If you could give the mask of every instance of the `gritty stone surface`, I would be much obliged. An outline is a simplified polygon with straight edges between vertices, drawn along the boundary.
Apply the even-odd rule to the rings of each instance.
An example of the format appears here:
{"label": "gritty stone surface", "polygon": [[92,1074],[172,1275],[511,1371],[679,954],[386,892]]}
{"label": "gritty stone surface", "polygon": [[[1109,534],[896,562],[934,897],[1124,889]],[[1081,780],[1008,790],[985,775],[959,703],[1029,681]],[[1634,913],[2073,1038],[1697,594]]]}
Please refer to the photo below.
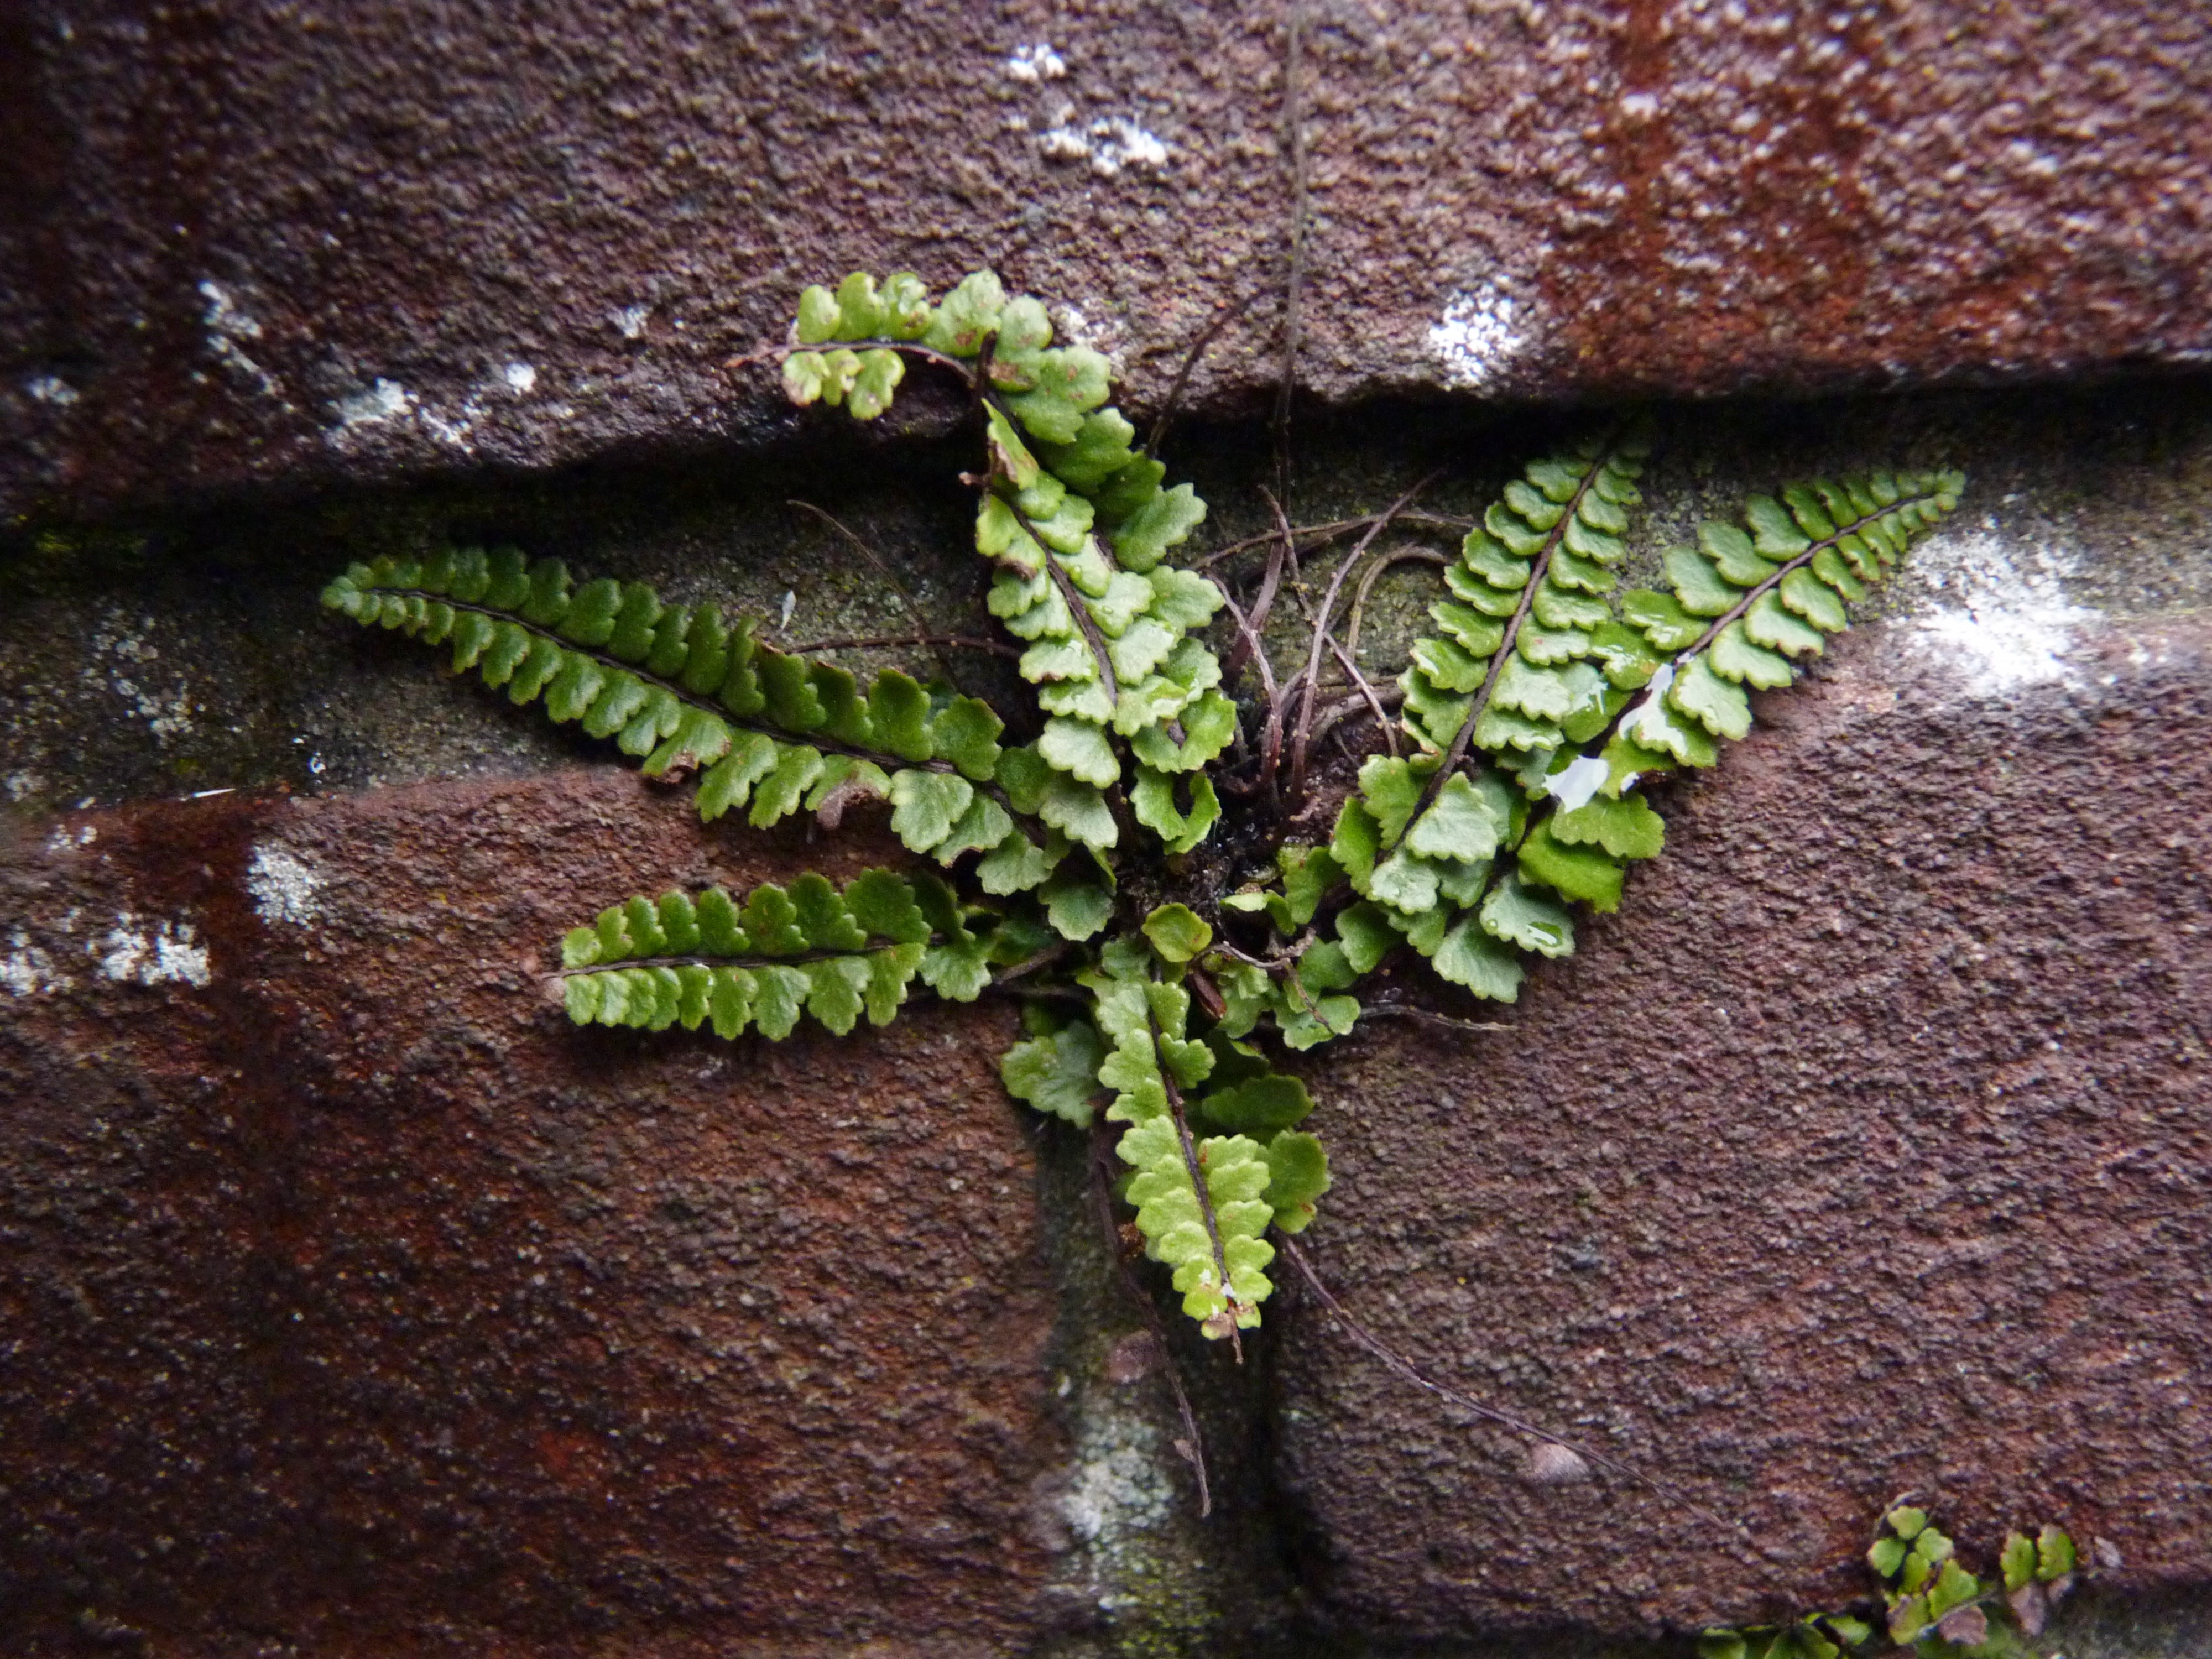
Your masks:
{"label": "gritty stone surface", "polygon": [[635,888],[857,868],[871,852],[707,841],[684,801],[599,768],[503,785],[440,785],[298,803],[263,796],[124,808],[0,848],[0,911],[11,919],[0,1012],[7,1340],[0,1475],[11,1521],[0,1547],[14,1651],[70,1653],[81,1610],[169,1654],[234,1654],[243,1632],[333,1652],[579,1652],[650,1627],[659,1652],[848,1650],[893,1632],[923,1653],[993,1651],[1052,1622],[1049,1555],[1029,1539],[1029,1487],[1069,1458],[1048,1386],[1054,1298],[1035,1230],[1033,1136],[1000,1091],[993,1060],[1012,1026],[1003,1008],[927,1012],[887,1032],[747,1047],[577,1033],[537,988],[561,929]]}
{"label": "gritty stone surface", "polygon": [[1316,1528],[1319,1591],[1348,1620],[1430,1636],[1521,1622],[1625,1630],[1772,1619],[1863,1594],[1858,1559],[1872,1518],[1897,1492],[1922,1493],[1985,1571],[2006,1529],[2051,1519],[2118,1547],[2118,1584],[2148,1589],[2207,1577],[2212,1332],[2193,1259],[2212,1243],[2204,1198],[2206,1066],[2212,1064],[2212,629],[2193,617],[2075,635],[2071,677],[1994,681],[1972,654],[1932,661],[1906,624],[1855,633],[1817,684],[1762,699],[1759,729],[1712,773],[1662,791],[1667,854],[1636,872],[1620,915],[1581,921],[1577,955],[1536,972],[1502,1032],[1456,1038],[1380,1034],[1326,1058],[1314,1079],[1339,1181],[1315,1255],[1364,1319],[1448,1382],[1675,1483],[1685,1499],[1749,1526],[1748,1551],[1673,1500],[1614,1484],[1534,1491],[1517,1479],[1516,1441],[1407,1392],[1304,1314],[1285,1336],[1281,1443],[1286,1485]]}
{"label": "gritty stone surface", "polygon": [[[2072,1659],[2202,1651],[2203,1318],[2194,1286],[2205,1030],[2206,607],[2212,600],[2212,404],[2195,381],[2069,390],[1662,409],[1639,560],[1775,482],[1820,467],[1963,465],[1969,495],[1810,685],[1762,702],[1759,734],[1668,800],[1669,850],[1485,1038],[1375,1030],[1310,1066],[1340,1179],[1308,1243],[1350,1306],[1445,1377],[1659,1474],[1759,1534],[1748,1550],[1633,1488],[1523,1486],[1519,1449],[1404,1390],[1286,1293],[1242,1372],[1179,1328],[1170,1343],[1198,1397],[1218,1508],[1199,1522],[1170,1397],[1086,1208],[1083,1148],[1024,1123],[995,1079],[1008,1012],[918,1009],[888,1031],[769,1045],[569,1030],[538,987],[561,931],[621,894],[891,859],[887,841],[699,830],[686,799],[605,766],[611,752],[440,669],[432,653],[321,613],[315,591],[349,556],[497,540],[763,614],[790,644],[910,628],[878,570],[787,499],[832,505],[943,630],[986,634],[959,468],[971,435],[906,447],[849,431],[767,458],[260,501],[21,540],[2,567],[0,1049],[6,1417],[0,1571],[51,1654],[118,1631],[194,1659],[282,1643],[305,1655],[517,1654],[1184,1652],[1629,1655],[1654,1631],[1851,1598],[1867,1520],[1898,1489],[1925,1488],[1968,1548],[2044,1518],[2116,1541],[2124,1559],[2063,1635]],[[1395,406],[1299,426],[1295,516],[1368,510],[1443,465],[1426,506],[1467,514],[1565,422]],[[1170,451],[1212,502],[1212,546],[1264,526],[1265,432],[1194,426]],[[1406,564],[1374,589],[1359,655],[1393,672],[1436,585]],[[856,647],[841,660],[930,666],[921,651]]]}
{"label": "gritty stone surface", "polygon": [[1062,307],[1062,327],[1114,356],[1139,411],[1157,407],[1183,352],[1226,301],[1265,299],[1221,338],[1192,385],[1201,406],[1249,410],[1273,386],[1291,218],[1285,68],[1296,14],[1309,189],[1298,380],[1325,399],[1459,388],[1525,399],[1887,384],[2202,362],[2212,342],[2206,198],[2212,46],[2203,8],[2179,0],[2008,9],[1923,0],[1876,10],[1617,0],[1479,8],[859,7],[550,4],[530,12],[400,3],[333,16],[228,0],[143,8],[33,0],[0,19],[0,501],[10,512],[70,513],[261,480],[363,479],[758,441],[787,422],[766,372],[725,373],[725,359],[783,336],[799,287],[857,267],[915,269],[939,283],[985,262]]}

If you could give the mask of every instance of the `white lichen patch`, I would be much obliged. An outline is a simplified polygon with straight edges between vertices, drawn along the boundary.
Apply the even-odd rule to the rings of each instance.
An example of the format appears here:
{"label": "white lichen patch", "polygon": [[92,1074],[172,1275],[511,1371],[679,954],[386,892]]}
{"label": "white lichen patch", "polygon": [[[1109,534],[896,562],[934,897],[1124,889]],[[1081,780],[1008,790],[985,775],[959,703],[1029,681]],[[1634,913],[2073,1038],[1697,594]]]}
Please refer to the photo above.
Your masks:
{"label": "white lichen patch", "polygon": [[1084,160],[1091,155],[1091,144],[1082,133],[1066,125],[1055,124],[1040,135],[1038,142],[1042,154],[1048,161],[1070,162]]}
{"label": "white lichen patch", "polygon": [[88,946],[101,975],[112,981],[151,986],[172,981],[204,988],[212,982],[208,950],[198,941],[196,929],[188,922],[143,923],[131,913],[125,912],[103,938]]}
{"label": "white lichen patch", "polygon": [[264,922],[307,926],[320,914],[323,878],[295,854],[280,847],[265,844],[254,848],[244,881],[257,911]]}
{"label": "white lichen patch", "polygon": [[1094,1385],[1084,1391],[1074,1431],[1075,1458],[1060,1485],[1056,1518],[1072,1550],[1065,1559],[1066,1585],[1112,1619],[1139,1620],[1156,1631],[1184,1637],[1196,1651],[1213,1615],[1204,1570],[1194,1565],[1184,1522],[1192,1494],[1175,1448],[1164,1427],[1131,1400]]}
{"label": "white lichen patch", "polygon": [[1922,654],[1948,668],[1972,695],[1998,696],[2032,685],[2075,679],[2077,672],[2067,658],[2080,629],[2100,619],[2098,611],[2070,602],[2065,585],[2077,572],[2072,550],[2008,536],[1993,516],[1978,526],[1938,534],[1917,549],[1903,570],[1902,586],[1919,612],[1911,624],[1913,642]]}
{"label": "white lichen patch", "polygon": [[0,988],[20,998],[60,988],[65,981],[57,971],[49,953],[32,943],[27,933],[21,927],[12,929],[7,951],[0,956]]}
{"label": "white lichen patch", "polygon": [[625,340],[636,341],[645,337],[652,313],[649,305],[635,304],[625,307],[612,314],[610,320]]}
{"label": "white lichen patch", "polygon": [[1445,385],[1457,390],[1479,391],[1492,387],[1525,351],[1530,342],[1528,307],[1499,283],[1491,281],[1475,291],[1455,293],[1447,301],[1442,319],[1428,330],[1429,351],[1441,368]]}
{"label": "white lichen patch", "polygon": [[1051,125],[1038,136],[1039,149],[1047,161],[1069,163],[1087,161],[1095,175],[1110,179],[1129,171],[1157,175],[1167,170],[1173,156],[1170,146],[1132,118],[1115,116],[1094,120],[1085,129],[1077,126],[1074,106],[1064,100],[1054,110]]}
{"label": "white lichen patch", "polygon": [[380,376],[368,387],[337,399],[335,407],[340,429],[349,429],[403,419],[414,409],[414,397],[403,384]]}
{"label": "white lichen patch", "polygon": [[531,364],[510,362],[489,373],[474,389],[440,404],[398,382],[380,375],[372,384],[337,398],[332,406],[337,420],[325,433],[326,442],[347,450],[381,432],[393,438],[412,431],[468,454],[477,453],[476,432],[486,415],[485,397],[526,395],[535,388],[538,373]]}
{"label": "white lichen patch", "polygon": [[204,301],[204,321],[210,334],[232,340],[260,338],[264,331],[259,322],[240,306],[231,290],[213,280],[202,280],[197,287]]}
{"label": "white lichen patch", "polygon": [[156,739],[166,739],[191,732],[198,708],[185,692],[179,690],[166,697],[144,692],[127,680],[118,679],[115,686],[119,693],[133,698],[138,713],[148,720],[149,730]]}
{"label": "white lichen patch", "polygon": [[518,395],[527,395],[534,391],[538,377],[535,367],[527,362],[517,361],[506,363],[501,372],[503,380],[508,388]]}
{"label": "white lichen patch", "polygon": [[1115,116],[1094,122],[1091,128],[1090,164],[1093,172],[1102,177],[1113,178],[1129,168],[1155,173],[1166,170],[1171,152],[1162,141],[1133,120]]}
{"label": "white lichen patch", "polygon": [[1067,74],[1067,64],[1048,42],[1018,45],[1002,66],[1005,76],[1015,81],[1030,84],[1062,78]]}
{"label": "white lichen patch", "polygon": [[79,672],[86,685],[105,689],[128,703],[146,721],[154,738],[161,742],[191,732],[201,707],[192,698],[188,684],[179,678],[163,686],[154,682],[169,678],[152,667],[162,655],[149,637],[155,625],[151,617],[132,625],[119,611],[109,611],[88,640],[90,659]]}
{"label": "white lichen patch", "polygon": [[1646,696],[1622,718],[1620,731],[1631,740],[1656,750],[1664,750],[1668,746],[1663,733],[1667,720],[1664,700],[1676,677],[1676,665],[1671,662],[1662,665],[1647,684]]}
{"label": "white lichen patch", "polygon": [[1123,357],[1128,341],[1120,319],[1103,309],[1097,315],[1070,303],[1055,308],[1056,331],[1063,341],[1091,349],[1107,357],[1117,379],[1124,373]]}
{"label": "white lichen patch", "polygon": [[440,441],[472,454],[475,447],[472,439],[475,424],[483,413],[481,405],[471,398],[463,403],[450,419],[440,414],[427,405],[419,406],[416,412],[417,421],[422,428]]}
{"label": "white lichen patch", "polygon": [[24,392],[33,399],[57,407],[66,407],[78,403],[80,395],[76,388],[58,376],[45,374],[33,376],[24,382]]}
{"label": "white lichen patch", "polygon": [[232,289],[211,279],[203,279],[196,287],[204,303],[203,319],[208,351],[232,374],[250,383],[257,391],[281,403],[285,401],[280,384],[242,347],[240,342],[261,339],[264,331],[260,322],[245,309]]}
{"label": "white lichen patch", "polygon": [[1176,1497],[1173,1476],[1164,1462],[1160,1432],[1149,1420],[1116,1409],[1086,1418],[1079,1434],[1078,1455],[1061,1506],[1071,1534],[1082,1544],[1111,1553],[1133,1534],[1149,1532],[1169,1518]]}

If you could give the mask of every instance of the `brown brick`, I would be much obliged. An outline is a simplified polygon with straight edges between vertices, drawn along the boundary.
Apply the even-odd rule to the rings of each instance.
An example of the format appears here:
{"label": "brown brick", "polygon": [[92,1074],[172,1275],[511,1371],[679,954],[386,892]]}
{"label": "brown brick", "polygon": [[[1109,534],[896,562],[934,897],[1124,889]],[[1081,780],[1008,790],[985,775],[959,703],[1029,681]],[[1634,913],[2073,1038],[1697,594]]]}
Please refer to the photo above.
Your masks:
{"label": "brown brick", "polygon": [[[1382,1037],[1325,1061],[1312,1082],[1339,1177],[1312,1251],[1345,1303],[1441,1379],[1674,1483],[1684,1501],[1614,1482],[1537,1489],[1517,1478],[1521,1443],[1405,1387],[1303,1310],[1285,1337],[1284,1473],[1316,1528],[1316,1587],[1349,1624],[1414,1635],[1563,1624],[1617,1632],[1783,1618],[1867,1595],[1860,1556],[1887,1502],[1917,1492],[1985,1575],[2007,1528],[2051,1522],[2118,1544],[2136,1590],[2212,1573],[2202,1449],[2212,1430],[2202,1260],[2212,1240],[2202,1188],[2212,1144],[2203,1110],[2212,1055],[2211,630],[2185,622],[2106,630],[2070,678],[1999,701],[1961,696],[1949,665],[1901,650],[1898,629],[1854,633],[1826,678],[1760,701],[1761,726],[1707,778],[1668,789],[1666,854],[1635,872],[1620,915],[1581,921],[1577,956],[1538,972],[1499,1034]],[[1741,1540],[1688,1505],[1748,1528]]]}
{"label": "brown brick", "polygon": [[[1012,1022],[1003,1007],[929,1010],[885,1031],[750,1043],[574,1030],[538,988],[560,930],[630,891],[712,877],[750,884],[802,868],[789,853],[701,838],[686,800],[602,768],[503,785],[436,785],[299,803],[243,797],[80,815],[0,854],[13,994],[0,1006],[7,1242],[0,1285],[11,1359],[0,1371],[11,1625],[23,1634],[88,1615],[193,1653],[256,1632],[331,1652],[580,1652],[652,1629],[657,1652],[841,1650],[893,1632],[918,1652],[990,1650],[1043,1623],[1047,1556],[1030,1539],[1030,1485],[1065,1458],[1043,1359],[1056,1306],[1035,1230],[1033,1144],[994,1072]],[[807,863],[860,867],[850,848]]]}
{"label": "brown brick", "polygon": [[[1284,289],[1290,196],[1281,144],[1285,39],[1278,9],[667,6],[379,7],[331,17],[225,0],[160,8],[15,9],[0,27],[0,327],[12,368],[0,395],[0,502],[70,508],[255,480],[354,477],[759,440],[783,420],[768,374],[725,374],[723,359],[784,335],[799,286],[856,268],[912,266],[939,283],[982,262],[1085,316],[1089,336],[1120,351],[1135,406],[1156,406],[1184,349],[1225,301]],[[2034,7],[1924,0],[1876,9],[1568,3],[1515,8],[1304,9],[1310,199],[1300,384],[1327,398],[1462,386],[1515,398],[1904,383],[2199,362],[2212,345],[2205,196],[2212,161],[2208,13],[2185,0]],[[1275,381],[1275,312],[1265,305],[1223,337],[1193,385],[1201,404],[1251,409]],[[1008,72],[1018,49],[1048,39],[1066,72],[1024,81]],[[1165,147],[1155,167],[1121,123]]]}

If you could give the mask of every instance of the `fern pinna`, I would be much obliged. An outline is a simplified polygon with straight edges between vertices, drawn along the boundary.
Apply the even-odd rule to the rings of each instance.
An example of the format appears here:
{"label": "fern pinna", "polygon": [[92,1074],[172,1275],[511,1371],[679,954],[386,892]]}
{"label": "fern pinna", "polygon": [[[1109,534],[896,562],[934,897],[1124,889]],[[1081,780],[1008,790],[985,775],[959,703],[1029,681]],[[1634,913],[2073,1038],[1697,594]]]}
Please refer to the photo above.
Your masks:
{"label": "fern pinna", "polygon": [[[1367,685],[1332,630],[1334,595],[1313,618],[1309,670],[1279,684],[1261,640],[1291,529],[1249,606],[1178,556],[1206,512],[1189,484],[1173,485],[1109,398],[1107,360],[1081,345],[1056,345],[1045,307],[979,271],[935,300],[915,276],[854,276],[802,296],[794,343],[775,351],[789,398],[872,419],[890,407],[909,368],[952,377],[971,401],[981,441],[974,545],[990,569],[988,610],[1016,640],[1039,718],[1021,743],[983,702],[892,670],[869,682],[764,641],[757,619],[664,602],[641,584],[586,581],[506,549],[356,565],[329,586],[325,602],[350,617],[451,647],[453,665],[617,745],[653,774],[693,776],[702,820],[740,811],[757,828],[807,811],[828,825],[872,801],[921,864],[852,880],[634,897],[567,936],[558,973],[577,1022],[784,1038],[805,1015],[835,1032],[890,1019],[916,988],[957,1001],[997,989],[1023,994],[1027,1034],[1003,1058],[1008,1090],[1045,1114],[1113,1133],[1136,1229],[1207,1336],[1257,1325],[1279,1237],[1306,1227],[1330,1181],[1306,1087],[1281,1068],[1288,1056],[1354,1030],[1363,980],[1416,957],[1474,997],[1513,1002],[1531,957],[1570,954],[1579,909],[1616,908],[1629,863],[1659,853],[1665,831],[1648,788],[1748,731],[1751,690],[1787,686],[1914,538],[1954,507],[1957,473],[1881,474],[1788,488],[1662,556],[1663,585],[1620,590],[1648,439],[1634,426],[1531,465],[1462,539],[1395,695]],[[1325,842],[1285,839],[1303,799],[1324,663],[1356,679],[1382,745],[1358,766]],[[1283,732],[1297,709],[1285,794]],[[1212,638],[1236,641],[1227,678]]]}

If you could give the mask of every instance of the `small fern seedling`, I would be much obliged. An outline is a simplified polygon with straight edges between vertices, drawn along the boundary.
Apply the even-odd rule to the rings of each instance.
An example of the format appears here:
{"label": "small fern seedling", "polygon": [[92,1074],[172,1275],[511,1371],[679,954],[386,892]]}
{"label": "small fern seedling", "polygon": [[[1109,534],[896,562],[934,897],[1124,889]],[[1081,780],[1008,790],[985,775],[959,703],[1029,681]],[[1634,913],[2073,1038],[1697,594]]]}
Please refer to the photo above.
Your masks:
{"label": "small fern seedling", "polygon": [[[756,620],[663,601],[641,583],[588,580],[508,549],[355,565],[325,592],[331,608],[451,649],[453,665],[618,746],[653,775],[693,777],[703,821],[740,811],[757,829],[810,811],[828,826],[875,802],[917,864],[831,882],[631,897],[567,935],[558,972],[574,1021],[783,1039],[805,1017],[838,1034],[891,1019],[916,988],[960,1002],[994,988],[1025,991],[1025,1034],[1001,1061],[1009,1091],[1046,1115],[1111,1134],[1136,1231],[1206,1336],[1225,1339],[1260,1323],[1279,1243],[1311,1224],[1331,1178],[1291,1056],[1352,1032],[1370,975],[1413,958],[1475,998],[1512,1003],[1530,958],[1568,956],[1581,910],[1614,910],[1631,863],[1658,854],[1665,829],[1647,788],[1748,732],[1750,690],[1786,687],[1963,487],[1957,473],[1892,473],[1790,487],[1664,556],[1665,586],[1617,592],[1647,439],[1634,427],[1531,464],[1443,563],[1444,591],[1395,692],[1369,685],[1333,629],[1347,579],[1403,556],[1370,553],[1381,514],[1329,586],[1302,670],[1279,682],[1260,637],[1294,534],[1287,524],[1248,604],[1179,556],[1206,514],[1110,404],[1107,360],[1080,345],[1056,345],[1045,306],[977,271],[935,300],[918,276],[855,275],[801,296],[794,343],[774,350],[790,399],[872,419],[890,407],[909,368],[952,379],[973,407],[979,442],[974,548],[991,570],[988,611],[1016,641],[1042,727],[1021,744],[984,702],[893,670],[870,681],[762,641]],[[1376,718],[1386,748],[1359,765],[1326,842],[1291,839],[1293,819],[1314,814],[1308,763],[1318,738],[1362,709]]]}
{"label": "small fern seedling", "polygon": [[2081,1570],[2069,1534],[2045,1523],[2033,1540],[2017,1530],[2008,1534],[1997,1560],[1997,1582],[1986,1583],[1960,1565],[1954,1540],[1931,1523],[1928,1512],[1900,1497],[1884,1512],[1865,1559],[1878,1581],[1887,1621],[1881,1626],[1846,1612],[1804,1615],[1787,1624],[1705,1630],[1698,1643],[1698,1659],[1842,1659],[1843,1656],[1914,1653],[1926,1659],[2027,1659],[2023,1640],[2041,1635],[2051,1615],[2075,1586]]}

